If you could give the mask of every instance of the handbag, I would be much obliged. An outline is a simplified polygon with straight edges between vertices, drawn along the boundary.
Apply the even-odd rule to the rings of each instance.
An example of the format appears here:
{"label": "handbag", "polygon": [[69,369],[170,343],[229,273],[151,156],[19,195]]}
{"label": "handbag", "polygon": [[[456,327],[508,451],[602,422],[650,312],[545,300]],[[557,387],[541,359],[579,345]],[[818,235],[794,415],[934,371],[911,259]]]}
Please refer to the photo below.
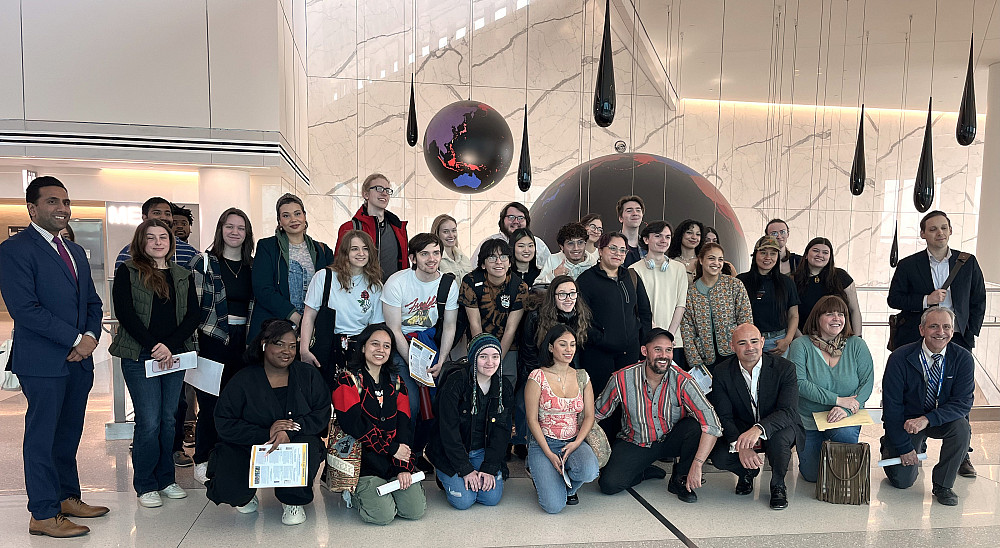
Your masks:
{"label": "handbag", "polygon": [[[331,491],[338,492],[348,491],[353,493],[357,486],[359,480],[361,464],[361,444],[357,439],[343,431],[335,416],[331,420],[326,458],[327,468],[324,478],[324,486]],[[355,384],[360,397],[362,391],[360,380],[354,374],[348,371],[347,373]]]}
{"label": "handbag", "polygon": [[[610,459],[611,451],[610,443],[604,430],[595,420],[593,425],[585,440],[591,447],[598,461],[599,468],[604,467]],[[582,370],[577,370],[577,377],[580,393],[583,394],[587,381],[586,372]],[[583,413],[578,414],[578,424],[582,422],[583,418]]]}
{"label": "handbag", "polygon": [[329,307],[329,298],[331,290],[332,280],[336,275],[332,269],[327,266],[321,304],[315,319],[312,338],[309,342],[309,349],[324,368],[333,368],[336,364],[335,345],[340,343],[339,338],[334,337],[336,321],[336,310]]}
{"label": "handbag", "polygon": [[850,504],[855,505],[868,504],[870,500],[870,447],[868,443],[840,443],[827,440],[822,443],[818,475],[816,483],[816,496],[818,500],[839,504]]}
{"label": "handbag", "polygon": [[[889,315],[889,334],[887,344],[887,350],[892,351],[896,350],[901,345],[897,343],[897,338],[898,328],[906,323],[905,312]],[[950,269],[949,275],[940,289],[948,289],[961,269],[971,256],[971,254],[966,252],[960,252],[957,259],[956,265]]]}

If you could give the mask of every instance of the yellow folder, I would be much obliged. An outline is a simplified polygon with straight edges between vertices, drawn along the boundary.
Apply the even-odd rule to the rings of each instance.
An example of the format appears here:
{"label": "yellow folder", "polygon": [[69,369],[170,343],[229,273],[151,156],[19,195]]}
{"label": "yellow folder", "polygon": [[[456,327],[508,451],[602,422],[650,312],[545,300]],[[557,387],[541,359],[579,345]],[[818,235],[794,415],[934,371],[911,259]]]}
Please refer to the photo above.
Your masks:
{"label": "yellow folder", "polygon": [[866,425],[875,424],[867,410],[861,409],[856,413],[841,420],[833,423],[827,421],[828,412],[814,412],[813,414],[817,427],[817,431],[825,431],[829,429],[844,427]]}

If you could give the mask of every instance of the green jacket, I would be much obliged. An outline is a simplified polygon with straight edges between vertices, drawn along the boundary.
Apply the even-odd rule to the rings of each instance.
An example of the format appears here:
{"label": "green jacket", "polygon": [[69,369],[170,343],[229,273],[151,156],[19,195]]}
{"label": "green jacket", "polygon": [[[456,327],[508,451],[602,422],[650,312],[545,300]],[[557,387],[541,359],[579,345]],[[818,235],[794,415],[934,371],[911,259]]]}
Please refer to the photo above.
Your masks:
{"label": "green jacket", "polygon": [[[136,312],[139,316],[144,325],[148,327],[151,315],[153,292],[141,282],[138,267],[130,260],[123,264],[129,269],[131,292]],[[176,317],[178,325],[182,324],[187,312],[187,296],[191,279],[191,271],[170,261],[170,271],[174,286],[176,298]],[[124,329],[119,328],[109,349],[110,354],[117,357],[134,360],[138,360],[143,346]],[[197,350],[195,335],[193,334],[183,342],[185,351],[192,351]]]}

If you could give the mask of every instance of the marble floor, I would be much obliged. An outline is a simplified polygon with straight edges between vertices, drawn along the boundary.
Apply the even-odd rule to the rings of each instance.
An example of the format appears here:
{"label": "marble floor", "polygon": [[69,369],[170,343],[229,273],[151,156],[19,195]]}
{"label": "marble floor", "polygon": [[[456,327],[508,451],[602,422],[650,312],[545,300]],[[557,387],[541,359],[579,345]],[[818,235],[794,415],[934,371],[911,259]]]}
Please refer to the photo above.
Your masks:
{"label": "marble floor", "polygon": [[[463,512],[452,509],[432,482],[424,482],[429,506],[423,519],[414,522],[398,521],[387,527],[366,526],[339,496],[318,487],[305,524],[290,527],[280,524],[281,506],[271,495],[264,492],[258,514],[243,515],[207,501],[204,488],[193,480],[191,468],[177,469],[178,482],[189,491],[188,499],[167,501],[158,509],[139,508],[132,488],[128,441],[105,441],[103,428],[111,416],[110,394],[101,380],[93,391],[78,461],[85,500],[113,508],[107,517],[79,521],[91,527],[91,534],[77,539],[60,540],[29,536],[21,452],[25,400],[19,392],[0,392],[0,530],[0,546],[88,546],[189,547],[266,545],[275,546],[571,546],[811,546],[996,546],[1000,533],[1000,422],[974,422],[973,459],[980,476],[974,479],[959,478],[955,490],[961,498],[958,507],[944,507],[931,499],[929,471],[940,444],[930,441],[929,460],[914,487],[903,491],[888,486],[880,469],[873,468],[871,504],[864,506],[831,505],[814,499],[814,486],[789,473],[790,508],[777,513],[768,509],[766,489],[769,473],[761,474],[753,497],[734,496],[735,478],[729,473],[710,471],[697,504],[685,504],[666,492],[665,481],[648,481],[636,487],[634,492],[605,497],[593,483],[580,491],[581,503],[556,515],[547,515],[538,507],[532,482],[525,475],[522,461],[514,460],[502,502],[495,509],[478,506]],[[880,426],[864,428],[863,439],[877,447]]]}

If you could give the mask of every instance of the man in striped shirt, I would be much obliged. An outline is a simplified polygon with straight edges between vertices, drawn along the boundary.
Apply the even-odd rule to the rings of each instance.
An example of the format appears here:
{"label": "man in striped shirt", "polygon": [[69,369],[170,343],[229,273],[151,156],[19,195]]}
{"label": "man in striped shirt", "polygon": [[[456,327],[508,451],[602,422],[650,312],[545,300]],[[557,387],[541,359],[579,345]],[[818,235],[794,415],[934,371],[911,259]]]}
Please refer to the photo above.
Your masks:
{"label": "man in striped shirt", "polygon": [[608,416],[621,404],[622,410],[622,428],[613,447],[610,460],[601,473],[599,484],[604,494],[614,494],[636,485],[645,479],[665,477],[665,473],[653,464],[658,460],[679,457],[668,484],[668,490],[684,502],[692,503],[698,501],[694,490],[702,485],[702,468],[722,430],[721,424],[713,408],[695,380],[672,362],[673,336],[666,329],[654,328],[645,336],[641,351],[646,360],[615,372],[596,402],[596,419],[601,420]]}

